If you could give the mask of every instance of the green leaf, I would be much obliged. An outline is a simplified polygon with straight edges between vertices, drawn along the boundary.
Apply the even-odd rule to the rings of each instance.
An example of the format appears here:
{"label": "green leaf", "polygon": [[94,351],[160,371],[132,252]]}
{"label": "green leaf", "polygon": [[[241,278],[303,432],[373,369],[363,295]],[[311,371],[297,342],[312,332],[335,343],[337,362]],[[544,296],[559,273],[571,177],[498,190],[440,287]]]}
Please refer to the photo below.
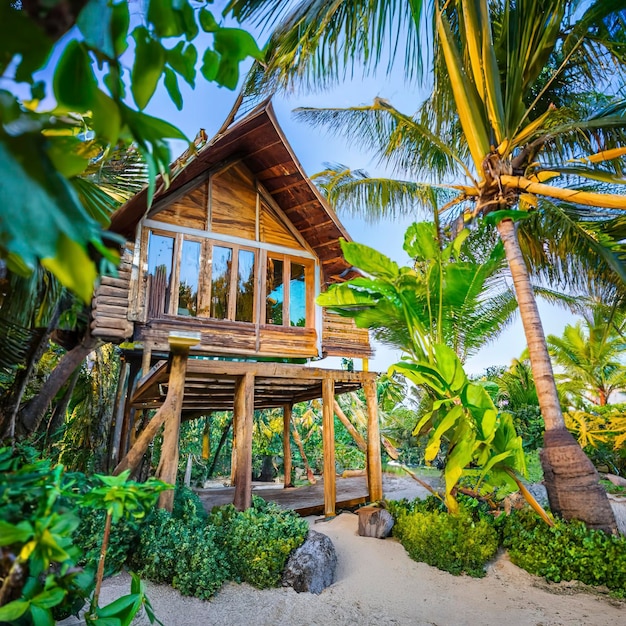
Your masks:
{"label": "green leaf", "polygon": [[148,22],[153,25],[156,35],[161,38],[174,37],[179,37],[185,32],[182,17],[179,11],[173,8],[173,0],[150,0],[147,13]]}
{"label": "green leaf", "polygon": [[165,58],[165,51],[160,42],[152,38],[144,27],[136,27],[132,33],[136,43],[135,57],[131,74],[131,90],[134,99],[139,109],[144,109],[152,97],[164,68]]}
{"label": "green leaf", "polygon": [[213,82],[216,78],[219,66],[219,55],[214,51],[208,48],[203,55],[203,63],[200,70],[205,79],[210,82]]}
{"label": "green leaf", "polygon": [[164,81],[165,86],[168,93],[172,101],[175,105],[178,110],[181,111],[183,105],[183,101],[182,96],[179,89],[177,80],[176,75],[173,71],[166,67],[164,71],[165,72]]}
{"label": "green leaf", "polygon": [[140,596],[137,594],[129,594],[121,597],[103,607],[98,609],[98,615],[102,617],[108,617],[119,616],[123,612],[134,604]]}
{"label": "green leaf", "polygon": [[49,136],[48,141],[47,154],[55,168],[64,176],[68,178],[79,175],[86,169],[89,164],[89,160],[78,153],[83,144],[81,140],[74,136]]}
{"label": "green leaf", "polygon": [[458,357],[454,351],[445,344],[435,344],[434,349],[436,360],[437,368],[445,382],[454,393],[459,392],[467,380],[463,367]]}
{"label": "green leaf", "polygon": [[57,587],[44,591],[32,598],[32,604],[43,609],[49,609],[61,603],[67,594],[67,591],[61,588]]}
{"label": "green leaf", "polygon": [[166,61],[191,87],[195,87],[195,82],[197,55],[197,50],[191,43],[186,46],[182,40],[173,48],[166,51]]}
{"label": "green leaf", "polygon": [[23,521],[15,525],[0,519],[0,546],[10,545],[14,543],[24,543],[32,537],[33,533],[33,529],[29,522]]}
{"label": "green leaf", "polygon": [[439,258],[441,254],[437,238],[434,224],[427,222],[412,223],[405,232],[403,249],[414,259],[419,261],[432,260]]}
{"label": "green leaf", "polygon": [[35,605],[31,605],[31,609],[30,613],[34,624],[38,626],[54,626],[55,622],[49,610]]}
{"label": "green leaf", "polygon": [[16,600],[0,607],[0,622],[13,622],[23,615],[29,608],[31,602]]}
{"label": "green leaf", "polygon": [[84,112],[90,109],[97,90],[97,83],[89,55],[83,44],[75,40],[71,40],[65,48],[58,62],[54,73],[53,82],[54,95],[59,105],[78,112]]}
{"label": "green leaf", "polygon": [[98,138],[111,145],[116,144],[120,136],[122,125],[121,116],[119,108],[115,101],[99,89],[96,93],[91,106],[92,114],[92,126],[98,137]]}
{"label": "green leaf", "polygon": [[428,462],[432,461],[436,456],[441,446],[441,439],[445,434],[448,431],[454,427],[458,419],[463,416],[463,407],[459,405],[455,405],[445,414],[432,432],[429,438],[429,441],[424,453],[424,459]]}
{"label": "green leaf", "polygon": [[239,63],[250,56],[259,60],[263,60],[263,53],[258,47],[253,37],[247,32],[240,29],[226,28],[221,28],[214,33],[214,46],[215,50],[220,56],[218,69],[215,79],[217,83],[231,89],[235,89],[238,83],[239,77]]}
{"label": "green leaf", "polygon": [[218,24],[213,15],[208,9],[202,8],[199,13],[199,17],[200,25],[203,31],[208,32],[216,32],[219,28]]}
{"label": "green leaf", "polygon": [[15,79],[17,83],[24,82],[31,83],[33,79],[32,74],[44,65],[53,46],[52,40],[46,35],[41,26],[35,23],[25,11],[17,10],[12,2],[0,2],[0,39],[1,43],[0,60],[0,75],[4,75],[7,68],[18,54],[20,59],[15,70]]}
{"label": "green leaf", "polygon": [[129,4],[126,2],[120,2],[113,5],[113,12],[111,22],[111,35],[113,42],[113,46],[116,58],[120,56],[126,51],[128,45],[127,41],[130,22]]}
{"label": "green leaf", "polygon": [[360,269],[366,273],[376,277],[382,277],[390,279],[395,278],[400,274],[398,264],[385,255],[366,245],[352,242],[348,242],[342,239],[341,242],[342,251],[347,262]]}
{"label": "green leaf", "polygon": [[87,304],[91,301],[96,280],[98,275],[95,263],[90,259],[82,245],[70,239],[62,232],[57,242],[56,255],[41,259],[42,266],[52,272],[60,281],[77,295]]}
{"label": "green leaf", "polygon": [[113,7],[109,0],[91,0],[83,7],[78,16],[76,23],[88,46],[99,51],[109,58],[114,58],[116,53],[112,35],[111,23],[113,15]]}

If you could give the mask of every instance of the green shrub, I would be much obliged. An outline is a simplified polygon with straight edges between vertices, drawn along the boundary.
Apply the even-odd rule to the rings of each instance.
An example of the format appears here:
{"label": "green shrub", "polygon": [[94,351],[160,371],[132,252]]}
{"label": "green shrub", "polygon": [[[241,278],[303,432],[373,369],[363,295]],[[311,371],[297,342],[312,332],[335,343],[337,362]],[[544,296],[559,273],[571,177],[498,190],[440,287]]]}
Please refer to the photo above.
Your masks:
{"label": "green shrub", "polygon": [[167,583],[178,589],[183,595],[189,595],[208,600],[230,576],[226,557],[216,538],[216,531],[206,526],[206,515],[197,496],[190,489],[182,488],[176,490],[172,514],[160,508],[152,511],[140,528],[136,549],[131,558],[131,565],[141,577],[160,583]]}
{"label": "green shrub", "polygon": [[471,499],[460,500],[460,513],[453,515],[447,513],[437,498],[431,497],[423,501],[403,502],[389,507],[395,519],[393,532],[413,559],[433,566],[456,575],[463,573],[476,577],[485,576],[485,564],[496,555],[499,542],[498,533],[491,518],[486,515],[481,506]]}
{"label": "green shrub", "polygon": [[503,520],[503,544],[508,550],[512,562],[531,573],[545,577],[548,581],[577,580],[590,585],[604,585],[619,595],[626,594],[626,537],[609,535],[601,531],[588,529],[582,522],[557,520],[552,528],[543,523],[530,510],[522,509]]}
{"label": "green shrub", "polygon": [[[106,515],[104,511],[85,508],[80,508],[78,511],[80,522],[72,537],[74,544],[83,552],[78,564],[96,570],[100,556]],[[117,523],[112,525],[109,540],[105,563],[105,576],[110,576],[120,571],[125,563],[130,550],[137,538],[139,528],[137,522],[122,518]]]}
{"label": "green shrub", "polygon": [[302,544],[308,533],[308,523],[292,511],[283,510],[275,504],[267,502],[253,495],[253,507],[243,512],[237,513],[232,506],[222,507],[224,511],[217,511],[209,517],[208,524],[214,525],[223,546],[234,580],[247,582],[258,588],[275,587],[279,582],[288,557],[293,550]]}

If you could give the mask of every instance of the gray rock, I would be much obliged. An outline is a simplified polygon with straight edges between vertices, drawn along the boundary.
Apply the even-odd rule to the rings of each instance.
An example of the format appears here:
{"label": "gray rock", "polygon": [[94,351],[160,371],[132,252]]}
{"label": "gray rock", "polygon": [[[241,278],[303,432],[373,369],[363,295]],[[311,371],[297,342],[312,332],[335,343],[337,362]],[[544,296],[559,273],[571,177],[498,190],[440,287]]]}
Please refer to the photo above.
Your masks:
{"label": "gray rock", "polygon": [[296,592],[310,592],[316,594],[320,594],[322,590],[334,582],[335,573],[337,562],[337,555],[333,544],[329,537],[321,533],[311,530],[305,542],[290,555],[282,579],[283,586],[292,586]]}
{"label": "gray rock", "polygon": [[384,538],[390,535],[394,522],[393,518],[388,510],[371,506],[361,507],[357,512],[359,517],[358,532],[360,536],[380,538]]}
{"label": "gray rock", "polygon": [[543,484],[539,483],[535,483],[527,486],[528,491],[529,491],[541,506],[545,507],[549,505],[546,488]]}

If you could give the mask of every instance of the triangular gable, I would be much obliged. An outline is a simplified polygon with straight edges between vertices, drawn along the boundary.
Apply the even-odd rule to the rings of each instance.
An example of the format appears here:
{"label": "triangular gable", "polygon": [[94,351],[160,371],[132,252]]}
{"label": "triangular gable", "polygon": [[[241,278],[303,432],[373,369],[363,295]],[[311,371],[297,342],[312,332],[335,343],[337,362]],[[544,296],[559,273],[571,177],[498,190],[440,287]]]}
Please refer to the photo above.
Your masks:
{"label": "triangular gable", "polygon": [[[265,103],[209,142],[176,176],[167,190],[161,187],[156,195],[152,209],[158,210],[159,204],[169,204],[197,186],[202,178],[206,178],[208,172],[233,159],[240,159],[252,173],[265,187],[273,200],[321,261],[323,282],[327,283],[340,281],[350,276],[351,268],[342,255],[339,238],[350,240],[349,235],[332,210],[305,174],[276,120],[271,104]],[[134,236],[136,225],[148,211],[146,203],[147,195],[145,188],[116,212],[112,218],[111,229],[130,238]]]}

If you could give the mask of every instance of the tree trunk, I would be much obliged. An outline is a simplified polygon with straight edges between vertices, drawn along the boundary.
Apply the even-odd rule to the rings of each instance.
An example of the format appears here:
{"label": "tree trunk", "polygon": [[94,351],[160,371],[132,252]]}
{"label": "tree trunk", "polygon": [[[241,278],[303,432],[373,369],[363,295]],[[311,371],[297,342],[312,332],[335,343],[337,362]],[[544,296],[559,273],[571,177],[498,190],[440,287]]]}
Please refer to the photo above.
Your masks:
{"label": "tree trunk", "polygon": [[46,380],[39,393],[19,412],[18,429],[23,434],[29,434],[37,431],[42,420],[51,402],[75,370],[81,365],[83,361],[101,342],[93,337],[87,332],[85,338],[75,347],[64,355]]}
{"label": "tree trunk", "polygon": [[566,519],[580,519],[590,527],[616,533],[615,519],[606,493],[599,483],[599,476],[593,465],[565,426],[544,333],[529,275],[520,248],[515,225],[512,220],[502,220],[497,227],[503,243],[516,294],[526,339],[541,412],[545,423],[544,448],[540,456],[551,510]]}
{"label": "tree trunk", "polygon": [[207,475],[208,478],[212,478],[216,468],[220,452],[226,441],[231,427],[233,423],[233,416],[228,421],[223,431],[217,446],[214,457],[208,472]]}

